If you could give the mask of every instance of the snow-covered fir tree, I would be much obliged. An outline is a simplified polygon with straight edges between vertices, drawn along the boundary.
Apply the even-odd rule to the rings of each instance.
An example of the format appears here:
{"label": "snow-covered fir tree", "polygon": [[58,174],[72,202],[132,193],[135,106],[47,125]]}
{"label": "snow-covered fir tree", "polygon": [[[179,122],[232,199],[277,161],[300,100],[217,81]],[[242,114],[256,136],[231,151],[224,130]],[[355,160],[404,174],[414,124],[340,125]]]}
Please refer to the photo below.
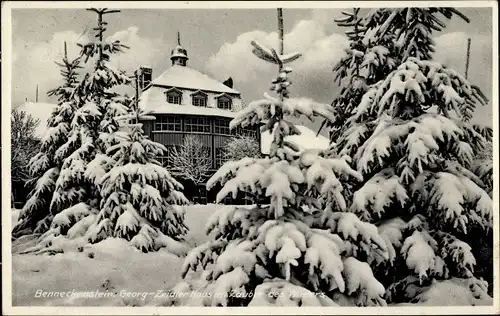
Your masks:
{"label": "snow-covered fir tree", "polygon": [[[180,254],[184,252],[183,245],[175,240],[181,240],[186,228],[183,224],[183,212],[171,205],[186,203],[184,196],[178,191],[181,187],[153,157],[165,148],[145,138],[139,125],[127,125],[130,118],[130,100],[112,92],[116,86],[130,83],[130,78],[122,71],[115,70],[109,63],[110,55],[122,51],[126,47],[118,41],[109,42],[103,41],[104,24],[103,15],[119,11],[103,9],[89,9],[98,14],[97,40],[80,46],[82,47],[81,57],[86,62],[95,57],[94,68],[75,86],[76,106],[67,111],[73,115],[70,127],[64,131],[68,134],[65,142],[59,145],[54,154],[56,160],[62,163],[57,169],[51,184],[54,192],[50,201],[50,212],[39,231],[43,233],[37,245],[25,252],[51,253],[64,251],[58,242],[68,239],[79,239],[82,243],[99,241],[107,237],[121,237],[131,241],[137,248],[146,251],[166,246],[174,252]],[[44,213],[49,208],[45,204]]]}
{"label": "snow-covered fir tree", "polygon": [[50,211],[50,206],[55,189],[55,184],[60,173],[65,156],[61,154],[61,148],[67,141],[75,111],[80,103],[79,91],[77,90],[78,82],[78,69],[82,68],[80,65],[80,57],[70,60],[67,55],[65,43],[65,52],[62,63],[56,63],[61,69],[61,74],[64,80],[62,85],[50,91],[48,96],[56,96],[58,99],[58,105],[52,113],[47,122],[47,130],[39,146],[39,150],[31,159],[29,163],[29,169],[31,177],[34,184],[34,188],[30,193],[29,198],[22,210],[19,216],[19,223],[13,228],[12,235],[15,237],[32,232],[39,233],[44,231],[50,222],[52,215]]}
{"label": "snow-covered fir tree", "polygon": [[[205,269],[206,283],[198,290],[214,294],[186,303],[217,306],[276,305],[288,306],[331,305],[343,304],[347,301],[361,305],[384,305],[384,287],[372,274],[368,259],[384,261],[389,255],[384,241],[374,225],[360,220],[356,215],[346,212],[348,203],[343,195],[343,184],[350,179],[361,179],[361,174],[349,167],[349,157],[327,158],[325,152],[318,150],[299,151],[296,145],[285,140],[287,136],[301,134],[290,120],[294,117],[321,117],[333,120],[332,106],[303,98],[291,98],[289,92],[291,68],[284,65],[301,57],[299,53],[283,54],[283,23],[280,8],[278,14],[280,36],[280,50],[270,49],[255,41],[253,53],[258,57],[277,66],[279,75],[272,83],[271,90],[276,92],[277,98],[265,93],[264,99],[251,102],[230,124],[231,128],[263,124],[263,132],[273,134],[269,158],[245,158],[225,163],[207,183],[209,189],[220,183],[224,186],[217,196],[218,202],[231,193],[234,198],[240,192],[247,192],[256,196],[267,197],[270,201],[270,205],[258,205],[247,208],[233,207],[220,209],[210,219],[205,228],[216,238],[195,248],[188,254],[183,267],[183,277],[191,270]],[[192,284],[182,283],[173,290],[188,291],[194,289]]]}
{"label": "snow-covered fir tree", "polygon": [[102,199],[99,213],[89,215],[73,226],[75,233],[84,234],[92,242],[97,242],[109,237],[117,237],[127,239],[137,248],[145,252],[165,247],[174,254],[183,255],[187,252],[182,242],[187,229],[184,223],[184,211],[180,205],[187,204],[187,200],[180,191],[182,187],[155,158],[167,151],[164,146],[149,139],[144,135],[139,119],[146,116],[139,110],[135,110],[131,113],[124,107],[121,115],[113,118],[121,123],[118,130],[108,136],[108,142],[114,144],[107,148],[106,154],[98,154],[94,160],[90,163],[85,175],[95,183],[99,190]]}
{"label": "snow-covered fir tree", "polygon": [[[492,228],[492,201],[485,189],[485,183],[470,170],[473,155],[483,149],[487,137],[480,127],[472,125],[469,121],[477,105],[485,105],[487,100],[478,88],[472,85],[459,73],[431,60],[434,49],[433,32],[441,30],[445,25],[441,17],[464,16],[453,8],[384,8],[372,10],[364,20],[365,31],[363,42],[368,43],[384,54],[362,56],[374,66],[367,69],[364,77],[376,79],[367,81],[366,91],[354,106],[343,133],[334,142],[335,154],[342,156],[346,155],[353,158],[352,165],[363,177],[363,182],[349,187],[352,203],[348,208],[350,212],[376,225],[388,248],[389,260],[382,263],[370,262],[379,281],[387,287],[386,297],[389,302],[401,302],[418,301],[424,288],[435,281],[452,278],[466,278],[475,297],[485,297],[486,285],[475,267],[492,264],[491,258],[478,262],[479,247],[475,247],[478,237],[488,236]],[[380,74],[387,73],[385,56],[394,56],[390,72],[382,78]],[[344,80],[350,80],[348,72],[343,72]],[[392,45],[386,46],[388,38],[392,39]]]}
{"label": "snow-covered fir tree", "polygon": [[41,236],[37,245],[25,252],[50,253],[61,252],[66,240],[71,239],[81,246],[89,242],[94,243],[109,237],[117,237],[126,239],[139,249],[146,252],[164,247],[179,255],[185,254],[184,244],[180,242],[187,229],[183,223],[184,216],[183,210],[175,205],[188,203],[182,193],[177,190],[183,189],[154,158],[166,149],[163,146],[148,139],[144,134],[139,120],[142,115],[138,110],[131,110],[131,100],[112,91],[114,87],[130,83],[130,78],[122,71],[115,70],[109,63],[111,54],[122,52],[126,47],[118,41],[109,42],[103,41],[104,24],[102,15],[118,12],[117,10],[98,9],[89,9],[98,14],[97,40],[80,46],[82,47],[81,57],[87,62],[95,56],[95,63],[91,72],[86,74],[77,87],[81,97],[80,107],[76,108],[67,140],[58,150],[59,157],[64,158],[59,174],[55,182],[55,192],[50,204],[51,220],[46,227],[46,232]]}
{"label": "snow-covered fir tree", "polygon": [[103,40],[104,25],[103,14],[115,12],[105,9],[87,9],[98,14],[98,22],[96,40],[85,44],[78,44],[81,48],[80,58],[85,63],[95,60],[95,64],[90,72],[86,73],[75,89],[74,95],[76,106],[67,112],[71,112],[72,118],[69,128],[66,132],[67,136],[65,143],[59,145],[54,160],[63,162],[53,182],[54,190],[50,202],[49,214],[46,218],[38,227],[39,232],[44,233],[40,238],[40,242],[35,249],[52,245],[52,238],[66,234],[68,228],[64,229],[54,220],[58,213],[70,214],[74,221],[79,219],[88,212],[95,212],[99,206],[100,196],[96,187],[84,174],[88,164],[94,159],[96,154],[102,151],[105,147],[99,137],[99,133],[105,112],[114,95],[108,91],[115,86],[128,83],[130,79],[122,72],[116,70],[108,64],[110,55],[121,51],[126,47],[118,41],[108,43]]}
{"label": "snow-covered fir tree", "polygon": [[345,33],[349,41],[349,46],[346,50],[346,54],[341,59],[335,66],[333,70],[335,79],[339,83],[341,91],[332,103],[335,115],[335,120],[327,124],[330,128],[330,137],[335,140],[345,131],[346,127],[345,121],[350,117],[366,91],[370,85],[384,78],[396,66],[397,55],[394,49],[390,49],[394,46],[394,37],[390,34],[385,34],[376,42],[371,41],[369,37],[365,34],[371,25],[375,23],[376,19],[367,20],[360,16],[360,8],[354,8],[352,13],[348,12],[341,12],[344,16],[335,20],[338,26],[348,28]]}
{"label": "snow-covered fir tree", "polygon": [[50,207],[52,214],[57,214],[82,202],[90,209],[99,207],[99,193],[95,186],[84,174],[88,164],[94,159],[95,155],[106,150],[106,141],[102,136],[117,129],[116,123],[110,125],[108,111],[115,112],[115,104],[119,104],[116,99],[118,94],[109,91],[114,87],[130,83],[129,77],[122,71],[117,70],[109,64],[110,56],[123,51],[126,47],[117,40],[109,43],[103,40],[104,26],[103,15],[116,11],[104,9],[87,9],[98,14],[98,25],[96,29],[96,40],[83,44],[78,44],[81,48],[81,55],[85,63],[91,61],[95,62],[91,71],[85,75],[78,87],[82,96],[81,106],[75,112],[68,141],[61,148],[61,154],[65,159],[59,177],[56,182],[56,189]]}

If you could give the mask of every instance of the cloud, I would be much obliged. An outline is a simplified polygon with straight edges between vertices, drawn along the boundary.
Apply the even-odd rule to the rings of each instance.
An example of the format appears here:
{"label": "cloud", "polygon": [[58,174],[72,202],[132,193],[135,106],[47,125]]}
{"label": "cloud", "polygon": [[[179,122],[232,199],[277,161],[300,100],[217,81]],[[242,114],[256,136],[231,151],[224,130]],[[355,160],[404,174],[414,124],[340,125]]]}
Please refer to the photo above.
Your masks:
{"label": "cloud", "polygon": [[[45,101],[56,102],[47,97],[46,92],[61,84],[60,68],[53,63],[62,59],[64,52],[64,42],[67,41],[68,54],[71,59],[79,55],[79,47],[75,44],[88,42],[89,37],[72,31],[55,32],[51,39],[45,42],[25,41],[21,39],[14,39],[12,71],[12,100],[14,106],[24,103],[26,97],[30,101],[35,100],[35,94],[36,86],[39,85],[39,101]],[[138,27],[133,26],[115,33],[108,37],[107,40],[119,40],[130,48],[123,53],[117,54],[111,58],[111,63],[115,66],[128,72],[134,71],[141,64],[153,64],[164,57],[167,46],[159,39],[153,39],[140,36]]]}
{"label": "cloud", "polygon": [[[308,20],[302,20],[295,24],[289,32],[284,37],[285,53],[295,51],[302,53],[302,57],[290,64],[293,70],[291,77],[293,84],[291,89],[292,95],[311,97],[322,102],[330,102],[334,94],[335,86],[333,82],[332,68],[342,55],[348,44],[344,35],[328,32],[329,21],[322,16],[316,19],[317,14]],[[234,79],[237,88],[242,92],[243,96],[251,100],[261,97],[263,92],[267,91],[271,81],[276,75],[276,67],[259,59],[252,54],[250,42],[256,40],[270,47],[278,48],[278,32],[267,32],[260,30],[254,30],[239,35],[233,43],[225,43],[216,54],[209,58],[205,66],[207,71],[219,79],[226,78],[230,76]]]}
{"label": "cloud", "polygon": [[165,55],[169,48],[167,44],[164,40],[157,38],[154,39],[140,36],[138,27],[132,26],[125,30],[120,31],[108,37],[107,40],[110,41],[120,40],[121,43],[129,47],[124,53],[120,53],[112,57],[111,63],[119,68],[128,72],[132,72],[142,65],[151,65],[160,59],[165,58]]}
{"label": "cloud", "polygon": [[[310,97],[321,102],[330,102],[339,90],[333,79],[332,69],[335,64],[343,55],[348,44],[345,36],[332,31],[332,21],[319,10],[314,10],[311,19],[298,21],[285,36],[285,52],[297,51],[303,53],[303,57],[290,64],[294,72],[290,75],[293,82],[291,89],[292,95]],[[244,97],[250,101],[261,97],[263,92],[268,91],[269,83],[274,77],[276,69],[273,65],[260,60],[251,53],[252,48],[249,42],[256,40],[271,47],[277,47],[278,41],[277,32],[267,32],[260,30],[255,30],[238,35],[234,42],[226,43],[207,62],[205,66],[208,72],[221,80],[232,76],[238,89],[242,92]],[[469,80],[474,84],[478,85],[487,96],[491,96],[492,90],[492,79],[491,64],[492,56],[491,39],[486,36],[473,35],[469,73]],[[435,60],[464,74],[467,41],[468,34],[461,32],[443,34],[435,38],[436,45]],[[475,122],[485,122],[484,117],[492,117],[491,105],[479,108],[475,117]]]}
{"label": "cloud", "polygon": [[75,45],[79,41],[84,41],[88,39],[72,31],[56,32],[48,42],[39,42],[19,40],[14,39],[13,54],[15,57],[12,64],[12,82],[13,104],[24,102],[25,98],[31,101],[35,99],[36,86],[39,85],[39,100],[47,100],[46,93],[61,83],[60,70],[54,62],[62,60],[64,52],[64,42],[67,42],[68,55],[72,58],[78,56],[79,48]]}

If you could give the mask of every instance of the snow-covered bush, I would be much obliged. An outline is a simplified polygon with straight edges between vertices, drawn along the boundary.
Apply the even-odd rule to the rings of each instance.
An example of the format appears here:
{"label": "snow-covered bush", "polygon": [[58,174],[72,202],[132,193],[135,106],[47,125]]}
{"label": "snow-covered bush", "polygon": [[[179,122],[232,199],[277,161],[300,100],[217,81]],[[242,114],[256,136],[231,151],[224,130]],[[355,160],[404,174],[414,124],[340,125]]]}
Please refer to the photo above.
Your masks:
{"label": "snow-covered bush", "polygon": [[[386,46],[386,51],[398,57],[393,68],[388,75],[370,84],[351,112],[344,130],[334,142],[335,154],[352,157],[354,166],[363,177],[363,182],[349,187],[353,198],[349,211],[376,225],[388,248],[389,260],[380,264],[372,263],[376,276],[387,288],[387,302],[411,301],[416,295],[403,290],[411,286],[426,286],[434,279],[446,279],[451,277],[475,279],[486,275],[475,272],[479,248],[471,246],[479,237],[487,237],[492,228],[492,201],[482,180],[471,172],[471,163],[475,154],[483,150],[487,137],[469,121],[476,106],[486,104],[487,100],[478,88],[472,85],[459,73],[430,60],[433,50],[432,29],[440,29],[445,25],[439,20],[438,12],[448,18],[457,13],[455,9],[431,8],[409,8],[387,9],[374,9],[365,19],[365,39],[373,45],[383,45],[388,35],[393,37],[395,45]],[[384,73],[386,69],[377,72],[376,66],[364,74],[370,79],[371,72]],[[478,265],[492,264],[487,260]]]}
{"label": "snow-covered bush", "polygon": [[257,157],[261,156],[261,150],[259,142],[253,137],[240,135],[232,138],[226,143],[225,148],[224,156],[225,160],[233,160],[233,161],[242,159],[245,157],[257,158]]}
{"label": "snow-covered bush", "polygon": [[33,184],[28,166],[30,160],[38,151],[39,140],[35,133],[36,128],[40,124],[40,120],[35,118],[25,111],[14,108],[11,112],[11,192],[12,202],[20,201],[24,201],[26,197],[23,193],[30,188]]}
{"label": "snow-covered bush", "polygon": [[[336,295],[352,297],[359,305],[384,305],[384,286],[374,277],[368,262],[375,261],[382,262],[389,257],[384,239],[378,234],[376,226],[362,221],[354,214],[346,212],[348,205],[343,193],[344,183],[350,179],[362,180],[360,174],[349,167],[349,157],[328,158],[324,152],[316,150],[299,151],[295,145],[284,140],[286,136],[300,134],[288,118],[304,116],[309,117],[318,116],[328,119],[333,119],[332,106],[301,98],[289,98],[288,88],[290,84],[288,77],[292,70],[283,65],[300,57],[299,53],[283,54],[253,41],[254,55],[278,66],[278,76],[272,83],[271,90],[275,90],[279,97],[272,97],[266,93],[264,99],[252,102],[238,113],[230,124],[231,128],[263,124],[263,131],[273,135],[269,158],[245,158],[225,163],[207,183],[208,190],[219,183],[223,186],[217,196],[218,202],[230,193],[234,197],[241,191],[270,199],[270,204],[245,208],[222,208],[211,217],[206,227],[208,233],[214,234],[214,239],[195,248],[188,254],[183,267],[183,276],[200,268],[207,270],[206,276],[207,284],[200,290],[212,294],[199,304],[216,306],[277,305],[283,304],[324,305],[336,305],[332,298]],[[261,296],[270,291],[277,291],[281,299],[267,300]]]}
{"label": "snow-covered bush", "polygon": [[185,135],[183,142],[178,149],[174,147],[170,160],[172,174],[178,177],[192,182],[196,186],[206,181],[210,173],[212,161],[209,148],[205,146],[202,140],[198,137],[194,135]]}

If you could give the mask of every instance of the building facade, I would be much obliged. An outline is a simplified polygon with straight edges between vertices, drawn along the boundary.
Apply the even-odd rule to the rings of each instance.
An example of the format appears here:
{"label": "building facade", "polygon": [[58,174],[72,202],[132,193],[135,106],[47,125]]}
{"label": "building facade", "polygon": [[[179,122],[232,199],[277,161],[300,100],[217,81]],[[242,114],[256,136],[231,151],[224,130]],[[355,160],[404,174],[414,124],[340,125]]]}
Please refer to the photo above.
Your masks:
{"label": "building facade", "polygon": [[[162,144],[167,148],[167,152],[162,156],[158,158],[168,170],[172,167],[172,154],[175,148],[182,145],[186,135],[195,135],[203,144],[209,153],[211,160],[211,175],[226,161],[224,152],[227,141],[237,135],[245,135],[253,137],[260,143],[260,133],[258,127],[246,129],[239,128],[235,130],[229,130],[229,123],[243,106],[240,92],[233,88],[231,79],[223,83],[203,73],[188,66],[188,59],[187,50],[180,45],[180,41],[178,38],[178,45],[172,50],[170,58],[173,65],[152,81],[153,69],[145,66],[141,66],[139,84],[142,91],[140,95],[139,104],[140,108],[148,111],[154,119],[142,122],[145,133],[153,140]],[[195,187],[179,178],[185,187],[185,195],[196,202],[205,203],[215,202],[215,192],[206,192],[204,184]]]}

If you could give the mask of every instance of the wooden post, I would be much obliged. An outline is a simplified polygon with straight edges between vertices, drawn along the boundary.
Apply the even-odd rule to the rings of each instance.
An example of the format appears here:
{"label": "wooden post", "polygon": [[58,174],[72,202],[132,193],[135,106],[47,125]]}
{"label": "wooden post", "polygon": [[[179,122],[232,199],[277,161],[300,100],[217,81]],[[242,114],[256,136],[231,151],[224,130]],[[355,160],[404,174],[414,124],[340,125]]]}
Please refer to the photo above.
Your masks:
{"label": "wooden post", "polygon": [[38,85],[37,83],[36,89],[36,93],[35,102],[38,102]]}
{"label": "wooden post", "polygon": [[64,43],[64,57],[67,61],[67,44],[65,40]]}
{"label": "wooden post", "polygon": [[467,45],[466,59],[465,72],[465,79],[468,79],[468,74],[469,66],[470,56],[471,38],[468,38]]}

